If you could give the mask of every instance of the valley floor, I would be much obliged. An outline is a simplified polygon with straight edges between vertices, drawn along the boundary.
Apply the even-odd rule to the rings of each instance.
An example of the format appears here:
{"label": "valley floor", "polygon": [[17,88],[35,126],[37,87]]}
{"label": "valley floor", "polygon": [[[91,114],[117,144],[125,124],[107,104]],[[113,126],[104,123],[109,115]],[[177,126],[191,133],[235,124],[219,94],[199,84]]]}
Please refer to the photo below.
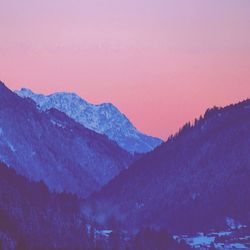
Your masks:
{"label": "valley floor", "polygon": [[229,230],[222,231],[218,232],[213,232],[213,231],[206,233],[198,233],[194,235],[179,235],[174,236],[174,239],[178,241],[184,240],[188,245],[195,249],[216,249],[220,250],[243,249],[250,249],[250,232],[249,228],[245,227],[240,227],[240,228]]}

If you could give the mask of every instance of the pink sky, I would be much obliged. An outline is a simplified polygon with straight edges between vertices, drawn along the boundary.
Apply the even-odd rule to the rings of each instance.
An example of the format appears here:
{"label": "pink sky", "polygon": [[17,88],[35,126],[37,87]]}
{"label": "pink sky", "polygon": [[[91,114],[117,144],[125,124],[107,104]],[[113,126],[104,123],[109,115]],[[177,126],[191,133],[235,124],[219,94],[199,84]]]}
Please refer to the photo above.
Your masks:
{"label": "pink sky", "polygon": [[168,135],[175,132],[186,122],[200,115],[209,107],[216,105],[224,105],[250,97],[250,0],[244,0],[133,0],[45,0],[41,1],[31,0],[1,0],[0,31],[0,78],[12,89],[27,87],[37,92],[50,93],[57,91],[74,91],[88,101],[95,103],[112,102],[142,131],[166,139]]}

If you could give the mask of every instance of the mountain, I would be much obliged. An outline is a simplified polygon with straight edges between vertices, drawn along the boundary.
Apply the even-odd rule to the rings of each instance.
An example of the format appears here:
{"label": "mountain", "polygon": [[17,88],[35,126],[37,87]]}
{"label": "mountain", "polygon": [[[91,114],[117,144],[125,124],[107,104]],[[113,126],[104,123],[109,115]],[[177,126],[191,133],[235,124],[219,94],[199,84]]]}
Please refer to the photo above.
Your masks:
{"label": "mountain", "polygon": [[86,222],[85,218],[81,215],[79,203],[78,199],[74,196],[65,193],[61,194],[51,193],[42,182],[38,183],[28,181],[25,177],[17,175],[14,169],[8,167],[0,162],[0,249],[19,250],[23,250],[34,249],[38,250],[55,249],[84,249],[85,240],[84,235],[84,229]]}
{"label": "mountain", "polygon": [[44,111],[37,109],[35,102],[28,98],[24,99],[11,91],[2,83],[0,83],[0,160],[7,165],[15,168],[17,173],[25,176],[32,180],[38,181],[43,180],[50,190],[60,192],[64,191],[76,194],[80,196],[88,196],[90,193],[99,189],[121,171],[129,166],[133,158],[128,152],[122,149],[114,142],[110,140],[104,135],[99,134],[86,128],[56,109],[52,109]]}
{"label": "mountain", "polygon": [[166,228],[172,233],[202,232],[213,229],[225,229],[229,224],[250,226],[250,113],[250,99],[240,103],[222,108],[209,109],[203,116],[192,125],[186,124],[175,136],[171,136],[166,142],[134,163],[128,170],[124,170],[121,174],[112,180],[98,193],[93,195],[89,201],[88,210],[93,209],[96,219],[100,218],[104,221],[114,218],[126,228],[131,230],[148,226]]}
{"label": "mountain", "polygon": [[52,94],[47,96],[33,93],[31,90],[23,88],[15,93],[22,97],[28,97],[34,100],[42,110],[47,110],[54,108],[66,114],[70,117],[84,126],[98,133],[107,135],[110,139],[115,141],[124,149],[132,153],[143,153],[151,151],[163,142],[160,139],[140,133],[132,124],[125,115],[122,114],[115,106],[110,103],[105,103],[98,105],[94,105],[87,102],[75,94],[73,93],[64,93],[64,92]]}
{"label": "mountain", "polygon": [[104,250],[109,250],[113,249],[120,250],[147,250],[167,250],[186,250],[191,249],[185,244],[181,244],[176,241],[165,231],[157,231],[146,229],[133,236],[134,235],[125,238],[117,231],[112,231],[110,236],[105,235],[105,230],[98,229],[98,225],[91,225],[89,220],[82,215],[80,204],[81,201],[75,196],[63,193],[59,194],[50,192],[43,182],[38,183],[29,181],[24,177],[17,175],[14,169],[8,167],[4,164],[0,163],[0,250],[52,250],[61,249],[74,250],[78,249],[91,250],[97,249]]}

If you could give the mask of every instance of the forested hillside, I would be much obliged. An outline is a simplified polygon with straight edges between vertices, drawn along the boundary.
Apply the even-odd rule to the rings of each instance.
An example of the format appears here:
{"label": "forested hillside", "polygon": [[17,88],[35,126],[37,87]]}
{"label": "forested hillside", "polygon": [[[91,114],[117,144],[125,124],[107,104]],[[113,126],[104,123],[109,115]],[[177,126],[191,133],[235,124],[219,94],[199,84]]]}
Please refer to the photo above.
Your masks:
{"label": "forested hillside", "polygon": [[174,136],[170,137],[168,141],[152,152],[144,156],[104,187],[102,191],[92,197],[92,203],[97,214],[103,214],[105,218],[114,217],[121,223],[129,229],[140,228],[144,226],[164,227],[173,232],[199,231],[226,227],[226,218],[233,218],[242,224],[246,225],[250,223],[249,213],[250,209],[250,188],[249,184],[250,174],[250,99],[238,104],[222,108],[214,108],[206,112],[204,116],[195,121],[194,125],[187,124]]}

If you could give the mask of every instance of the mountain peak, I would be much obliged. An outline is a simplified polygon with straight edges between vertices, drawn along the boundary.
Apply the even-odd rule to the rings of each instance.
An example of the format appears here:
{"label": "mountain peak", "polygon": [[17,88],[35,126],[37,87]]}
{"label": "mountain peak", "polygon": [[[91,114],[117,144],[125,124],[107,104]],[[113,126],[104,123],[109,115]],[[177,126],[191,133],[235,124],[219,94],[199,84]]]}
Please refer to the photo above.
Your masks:
{"label": "mountain peak", "polygon": [[48,95],[35,94],[30,90],[24,88],[15,92],[22,97],[29,97],[33,99],[42,110],[47,110],[53,108],[57,109],[62,112],[63,112],[76,121],[86,127],[98,133],[107,135],[109,139],[117,142],[123,149],[132,153],[136,152],[139,153],[143,153],[151,151],[162,142],[161,140],[144,134],[138,131],[124,114],[119,111],[118,108],[111,103],[104,103],[96,105],[89,103],[76,94],[75,93],[59,92]]}
{"label": "mountain peak", "polygon": [[20,92],[26,93],[29,94],[34,94],[31,89],[25,88],[21,88]]}
{"label": "mountain peak", "polygon": [[12,102],[12,104],[16,101],[13,101],[21,98],[19,97],[14,93],[1,81],[0,82],[0,103],[7,103],[11,104]]}
{"label": "mountain peak", "polygon": [[[23,98],[14,93],[3,85],[0,85],[0,160],[10,166],[16,169],[18,173],[28,177],[33,180],[44,180],[46,184],[51,190],[60,192],[65,191],[74,193],[81,196],[87,196],[93,191],[97,190],[129,165],[133,157],[131,155],[105,136],[96,133],[88,129],[76,122],[64,113],[57,109],[41,112],[36,104],[33,100],[33,95],[28,98]],[[43,95],[36,97],[43,101],[50,101],[50,98],[44,99]],[[21,93],[33,93],[24,88]]]}
{"label": "mountain peak", "polygon": [[88,103],[88,102],[76,94],[77,93],[71,92],[57,92],[46,96],[44,97],[51,98],[56,98],[54,97],[61,98],[69,98],[77,100],[79,100],[84,103]]}
{"label": "mountain peak", "polygon": [[4,81],[3,83],[0,79],[0,90],[8,89],[4,83]]}

